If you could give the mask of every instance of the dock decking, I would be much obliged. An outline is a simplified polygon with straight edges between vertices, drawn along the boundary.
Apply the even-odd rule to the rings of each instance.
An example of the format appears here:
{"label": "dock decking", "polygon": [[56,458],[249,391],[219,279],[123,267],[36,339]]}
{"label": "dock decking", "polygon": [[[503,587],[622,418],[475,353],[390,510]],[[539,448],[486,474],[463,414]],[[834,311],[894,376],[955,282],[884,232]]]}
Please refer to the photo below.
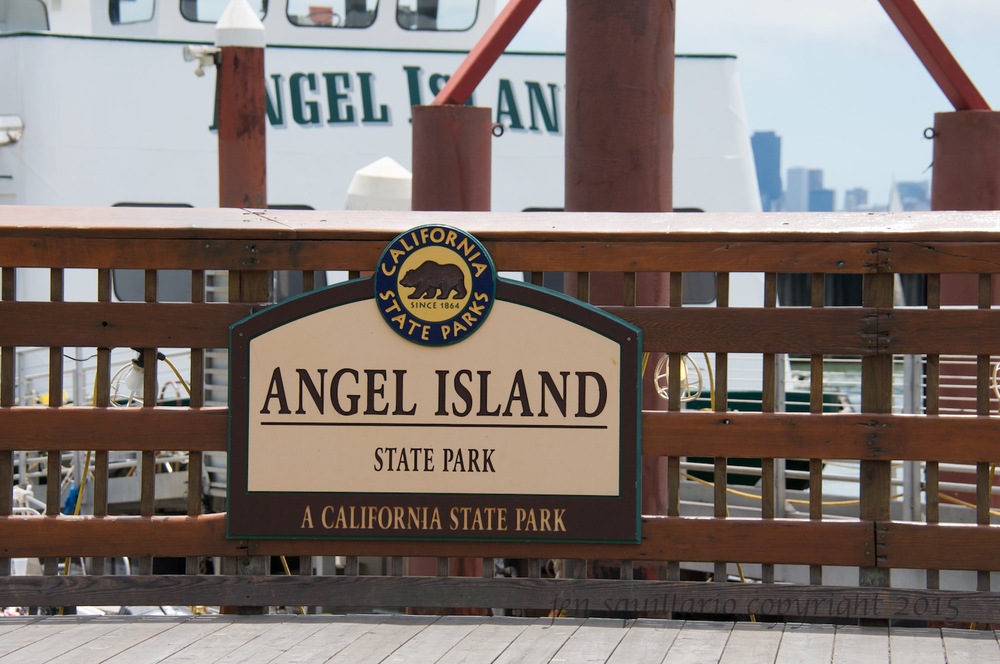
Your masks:
{"label": "dock decking", "polygon": [[241,664],[272,662],[438,662],[591,662],[682,663],[729,662],[850,663],[903,662],[907,664],[1000,662],[998,632],[963,629],[863,627],[804,624],[595,619],[535,619],[525,618],[369,614],[341,616],[220,616],[173,617],[163,616],[69,616],[0,618],[0,662],[62,662],[80,664],[95,662],[233,662]]}

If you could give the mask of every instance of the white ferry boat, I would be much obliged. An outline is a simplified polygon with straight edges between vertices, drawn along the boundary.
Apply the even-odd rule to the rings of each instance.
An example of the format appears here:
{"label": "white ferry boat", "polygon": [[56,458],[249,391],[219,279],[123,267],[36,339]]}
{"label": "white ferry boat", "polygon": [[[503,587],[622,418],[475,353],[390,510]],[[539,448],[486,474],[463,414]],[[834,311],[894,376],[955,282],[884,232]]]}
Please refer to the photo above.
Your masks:
{"label": "white ferry boat", "polygon": [[[210,46],[225,0],[0,0],[0,203],[80,206],[161,205],[218,206],[217,139],[214,129],[215,69],[197,61],[198,46]],[[342,210],[353,172],[386,156],[409,168],[411,106],[429,103],[496,15],[494,0],[252,0],[265,28],[269,204]],[[504,134],[494,140],[493,208],[504,211],[562,207],[565,73],[564,54],[507,52],[473,94],[472,104],[490,107]],[[735,60],[732,56],[677,57],[675,207],[711,211],[756,211],[760,203]]]}
{"label": "white ferry boat", "polygon": [[[213,207],[218,205],[217,138],[214,115],[216,70],[202,53],[215,42],[215,25],[227,0],[0,0],[0,183],[0,203],[24,205]],[[498,9],[494,0],[249,0],[264,25],[267,104],[268,195],[270,207],[344,209],[349,186],[357,170],[391,159],[402,171],[411,165],[411,106],[429,103],[493,20]],[[499,210],[561,209],[564,201],[565,57],[563,53],[505,52],[473,95],[472,104],[490,107],[500,135],[493,139],[493,208]],[[677,209],[713,211],[760,211],[760,198],[734,56],[678,56],[676,65],[674,202]],[[42,301],[49,296],[46,270],[22,270],[17,281],[17,299]],[[65,286],[66,300],[94,299],[94,278],[70,271]],[[141,272],[114,272],[115,297],[141,299]],[[762,302],[762,279],[733,279],[733,302]],[[695,277],[690,301],[711,304],[715,284],[707,274],[701,290]],[[42,378],[21,390],[23,400],[45,393]],[[19,358],[20,375],[34,374],[35,362],[30,353]],[[160,295],[171,300],[172,284],[161,275]],[[189,280],[179,274],[180,292],[185,294]]]}

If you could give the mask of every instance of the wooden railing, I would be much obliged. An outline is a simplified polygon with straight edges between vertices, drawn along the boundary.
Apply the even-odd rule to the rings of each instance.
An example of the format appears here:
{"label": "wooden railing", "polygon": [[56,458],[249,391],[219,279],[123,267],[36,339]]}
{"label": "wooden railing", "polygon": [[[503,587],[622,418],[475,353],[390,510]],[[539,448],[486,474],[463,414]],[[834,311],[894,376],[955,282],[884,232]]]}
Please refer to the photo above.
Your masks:
{"label": "wooden railing", "polygon": [[[994,282],[1000,270],[1000,213],[838,214],[616,214],[388,213],[0,207],[0,576],[0,606],[161,605],[471,608],[589,612],[971,622],[1000,620],[1000,593],[996,592],[1000,531],[991,498],[1000,439],[993,371],[1000,348],[1000,312]],[[227,450],[227,410],[205,405],[206,351],[228,347],[228,326],[268,302],[206,302],[205,280],[221,273],[238,282],[249,272],[302,271],[307,290],[320,270],[370,271],[387,243],[401,231],[425,223],[443,223],[469,230],[488,247],[499,271],[523,271],[540,284],[544,273],[576,273],[576,295],[586,300],[600,273],[626,273],[621,297],[610,311],[642,327],[646,352],[667,355],[672,377],[668,400],[642,414],[642,449],[664,513],[643,516],[641,544],[227,540],[223,513],[204,513],[203,456]],[[114,349],[140,348],[146,367],[157,365],[157,351],[180,348],[190,353],[190,405],[121,408],[111,401]],[[824,413],[824,361],[834,356],[854,357],[861,369],[857,412]],[[186,514],[160,514],[156,492],[157,454],[177,450],[188,453]],[[860,466],[856,515],[847,518],[825,515],[824,462],[841,459]],[[683,353],[709,354],[714,370],[714,399],[708,411],[691,411],[680,401],[679,369]],[[19,453],[45,452],[47,481],[33,490],[49,506],[42,517],[20,514],[11,499]],[[112,516],[108,499],[111,459],[120,451],[140,452],[137,513]],[[760,459],[759,510],[755,517],[728,517],[732,499],[725,482],[733,457]],[[92,515],[59,514],[66,499],[61,459],[70,451],[92,459]],[[26,346],[48,348],[47,404],[23,405],[15,359]],[[760,412],[733,412],[728,401],[732,354],[750,354],[759,370]],[[915,521],[893,520],[893,461],[920,462],[923,497]],[[66,349],[92,349],[96,376],[89,405],[63,403]],[[893,357],[918,356],[923,389],[916,414],[901,414],[894,404]],[[713,458],[710,516],[691,516],[682,459]],[[781,478],[784,459],[804,459],[809,471],[805,516],[785,516]],[[808,368],[808,413],[781,413],[782,366],[789,355]],[[824,306],[826,275],[863,275],[860,306]],[[191,302],[157,302],[156,270],[191,269]],[[682,273],[716,272],[716,306],[684,306]],[[112,295],[112,268],[145,269],[145,302],[120,302]],[[634,276],[647,271],[671,275],[664,303],[645,307]],[[807,275],[808,306],[779,306],[779,281],[787,274]],[[943,465],[968,464],[974,493],[957,499],[943,489]],[[926,275],[926,303],[900,307],[897,275]],[[758,275],[764,286],[759,301],[735,302],[733,284],[748,274]],[[404,577],[405,557],[436,557],[439,577]],[[448,577],[449,559],[482,559],[482,577]],[[314,557],[344,556],[339,575],[309,576]],[[390,575],[359,575],[359,558],[387,556]],[[21,300],[17,294],[40,275],[48,282],[48,301]],[[951,356],[969,356],[970,371],[958,388],[948,376]],[[830,566],[857,569],[856,582],[824,585]],[[776,568],[800,565],[804,584],[776,583]],[[185,574],[152,574],[162,558],[184,558]],[[920,588],[895,586],[894,571],[922,570]],[[41,574],[13,575],[11,560],[41,559]],[[66,301],[66,288],[93,281],[91,301]],[[550,560],[590,562],[554,566],[588,578],[550,578]],[[297,575],[268,574],[270,557],[292,563]],[[947,524],[949,505],[964,500],[969,517]],[[968,395],[966,413],[943,406],[958,390]],[[726,583],[747,565],[756,582]],[[134,563],[128,577],[108,561],[125,557]],[[145,371],[145,394],[156,393],[156,371]],[[200,573],[213,557],[225,561],[216,574]],[[495,578],[498,568],[517,569],[517,578]]]}

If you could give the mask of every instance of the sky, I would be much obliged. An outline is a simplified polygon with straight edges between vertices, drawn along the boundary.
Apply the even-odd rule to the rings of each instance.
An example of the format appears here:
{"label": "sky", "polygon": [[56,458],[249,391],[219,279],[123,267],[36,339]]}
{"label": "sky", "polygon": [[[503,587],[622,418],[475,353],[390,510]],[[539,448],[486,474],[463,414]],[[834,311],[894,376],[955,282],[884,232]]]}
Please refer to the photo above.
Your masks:
{"label": "sky", "polygon": [[[837,210],[842,208],[845,190],[857,187],[867,188],[871,205],[886,205],[893,181],[931,181],[932,142],[924,137],[924,130],[934,125],[934,113],[954,110],[877,0],[676,0],[676,52],[680,54],[727,54],[736,55],[750,131],[774,131],[782,138],[782,180],[791,167],[818,168],[824,171],[824,188],[834,189]],[[1000,0],[920,0],[916,2],[991,107],[1000,107]],[[543,0],[513,44],[520,49],[565,49],[565,0]]]}

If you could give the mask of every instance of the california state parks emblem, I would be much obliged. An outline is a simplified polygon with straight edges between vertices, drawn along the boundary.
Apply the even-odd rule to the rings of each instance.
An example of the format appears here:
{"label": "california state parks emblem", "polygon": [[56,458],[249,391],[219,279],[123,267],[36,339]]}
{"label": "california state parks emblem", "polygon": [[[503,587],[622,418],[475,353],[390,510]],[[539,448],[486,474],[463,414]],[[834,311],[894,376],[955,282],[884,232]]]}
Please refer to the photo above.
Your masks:
{"label": "california state parks emblem", "polygon": [[492,260],[482,244],[471,235],[459,229],[441,225],[426,225],[409,230],[395,238],[381,254],[374,277],[376,303],[385,322],[398,334],[409,341],[426,346],[442,346],[460,342],[477,330],[487,318],[495,298],[496,274]]}

